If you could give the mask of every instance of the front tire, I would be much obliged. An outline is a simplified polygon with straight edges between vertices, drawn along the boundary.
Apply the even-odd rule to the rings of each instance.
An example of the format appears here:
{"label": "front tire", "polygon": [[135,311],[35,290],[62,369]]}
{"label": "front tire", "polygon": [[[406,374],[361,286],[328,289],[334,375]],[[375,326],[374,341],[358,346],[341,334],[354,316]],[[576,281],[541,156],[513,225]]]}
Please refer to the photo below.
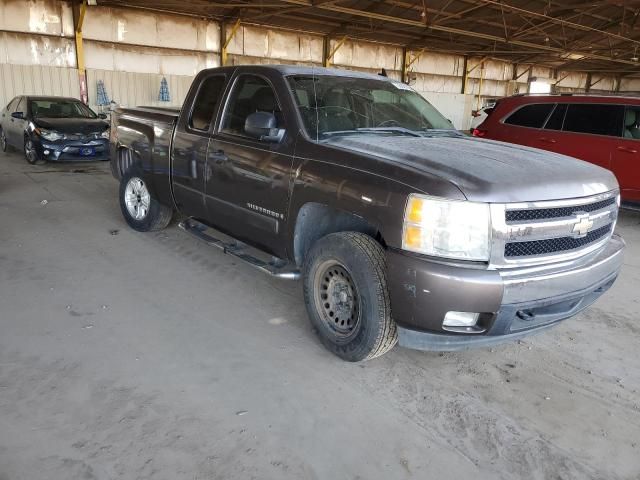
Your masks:
{"label": "front tire", "polygon": [[144,180],[142,175],[138,173],[136,169],[129,169],[121,179],[119,193],[120,204],[122,213],[128,225],[135,230],[142,232],[153,231],[164,229],[171,221],[173,214],[173,209],[162,204],[155,199],[151,194]]}
{"label": "front tire", "polygon": [[30,136],[26,135],[24,139],[24,148],[25,158],[29,164],[34,165],[46,163],[40,158],[40,156],[37,151],[34,143]]}
{"label": "front tire", "polygon": [[9,147],[7,141],[6,136],[3,129],[0,126],[0,148],[3,152],[7,152]]}
{"label": "front tire", "polygon": [[386,263],[384,250],[374,239],[364,234],[355,232],[341,232],[328,235],[317,241],[306,256],[303,268],[303,283],[305,304],[312,324],[325,347],[344,360],[355,362],[371,359],[381,355],[392,349],[397,342],[396,325],[392,318],[386,279]]}

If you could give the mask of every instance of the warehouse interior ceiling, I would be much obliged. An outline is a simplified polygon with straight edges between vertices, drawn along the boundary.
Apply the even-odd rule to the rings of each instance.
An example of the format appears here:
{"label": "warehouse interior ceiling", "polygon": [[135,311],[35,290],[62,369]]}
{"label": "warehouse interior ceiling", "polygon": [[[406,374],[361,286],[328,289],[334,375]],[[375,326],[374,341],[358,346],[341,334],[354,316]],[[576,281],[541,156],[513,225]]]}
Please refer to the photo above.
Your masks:
{"label": "warehouse interior ceiling", "polygon": [[231,22],[240,19],[243,23],[274,27],[325,35],[393,44],[415,49],[499,59],[515,63],[537,64],[560,70],[610,73],[625,76],[640,75],[640,33],[639,29],[640,1],[618,0],[593,1],[575,0],[279,0],[242,1],[238,0],[157,0],[151,3],[145,0],[98,0],[98,5],[128,7],[190,15]]}

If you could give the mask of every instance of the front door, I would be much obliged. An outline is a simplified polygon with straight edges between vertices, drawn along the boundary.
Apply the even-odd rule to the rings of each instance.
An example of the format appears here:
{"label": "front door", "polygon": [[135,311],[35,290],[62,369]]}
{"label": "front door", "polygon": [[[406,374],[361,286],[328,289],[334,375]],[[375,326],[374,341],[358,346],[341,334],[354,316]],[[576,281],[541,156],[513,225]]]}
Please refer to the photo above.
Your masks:
{"label": "front door", "polygon": [[175,201],[178,208],[183,214],[200,219],[206,219],[206,209],[204,200],[206,156],[213,123],[224,89],[226,79],[223,74],[215,74],[203,79],[196,94],[191,111],[181,114],[174,137],[172,152],[172,179]]}
{"label": "front door", "polygon": [[291,133],[287,132],[280,142],[262,140],[245,132],[244,127],[247,116],[255,112],[267,112],[275,115],[278,129],[287,129],[280,104],[272,84],[264,77],[251,74],[241,74],[236,77],[218,129],[211,141],[207,157],[208,177],[206,185],[206,200],[209,222],[267,251],[279,256],[284,255],[283,229],[288,201],[289,184],[294,142]]}
{"label": "front door", "polygon": [[8,123],[9,127],[7,130],[7,138],[10,144],[18,148],[22,148],[24,145],[24,135],[27,113],[27,101],[25,97],[21,97],[14,110],[12,113],[17,112],[22,112],[24,117],[23,119],[14,118],[10,116]]}
{"label": "front door", "polygon": [[640,203],[640,107],[634,106],[627,106],[625,113],[625,121],[623,138],[619,140],[612,153],[612,169],[620,185],[621,193],[623,200],[636,203]]}

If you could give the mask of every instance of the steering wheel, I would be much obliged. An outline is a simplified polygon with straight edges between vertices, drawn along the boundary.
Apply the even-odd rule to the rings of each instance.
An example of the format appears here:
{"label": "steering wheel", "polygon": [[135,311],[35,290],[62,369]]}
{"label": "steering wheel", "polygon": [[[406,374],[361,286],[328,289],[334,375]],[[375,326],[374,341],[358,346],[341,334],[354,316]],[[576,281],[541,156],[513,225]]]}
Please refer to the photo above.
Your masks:
{"label": "steering wheel", "polygon": [[395,120],[391,119],[387,120],[386,120],[378,124],[376,128],[383,127],[387,127],[400,126],[399,122]]}

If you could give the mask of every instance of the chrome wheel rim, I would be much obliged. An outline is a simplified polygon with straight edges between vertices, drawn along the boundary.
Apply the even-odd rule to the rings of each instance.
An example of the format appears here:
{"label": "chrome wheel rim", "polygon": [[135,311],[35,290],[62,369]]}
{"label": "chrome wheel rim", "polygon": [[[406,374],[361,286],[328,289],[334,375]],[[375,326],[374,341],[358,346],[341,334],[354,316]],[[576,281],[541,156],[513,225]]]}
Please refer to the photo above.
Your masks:
{"label": "chrome wheel rim", "polygon": [[314,294],[317,311],[328,328],[338,337],[345,338],[352,336],[357,332],[361,319],[360,300],[357,289],[350,274],[344,266],[333,260],[322,263],[317,270],[314,285]]}
{"label": "chrome wheel rim", "polygon": [[35,163],[37,159],[36,154],[35,147],[34,149],[33,143],[29,138],[25,143],[25,155],[27,159],[30,163]]}
{"label": "chrome wheel rim", "polygon": [[128,212],[131,217],[139,221],[144,219],[148,215],[150,204],[150,194],[144,182],[140,178],[134,177],[127,182],[125,189],[125,204]]}

